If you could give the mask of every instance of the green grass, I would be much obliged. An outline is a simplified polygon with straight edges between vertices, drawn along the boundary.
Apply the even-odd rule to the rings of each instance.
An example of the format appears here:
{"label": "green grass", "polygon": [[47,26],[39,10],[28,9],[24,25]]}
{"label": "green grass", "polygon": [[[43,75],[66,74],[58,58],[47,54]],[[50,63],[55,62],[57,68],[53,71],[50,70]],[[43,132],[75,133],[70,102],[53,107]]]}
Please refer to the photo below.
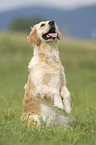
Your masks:
{"label": "green grass", "polygon": [[35,127],[28,128],[26,122],[20,122],[20,118],[22,114],[22,104],[24,93],[24,86],[27,81],[28,75],[28,71],[27,67],[30,60],[32,56],[32,45],[27,42],[26,38],[26,34],[10,33],[5,34],[0,32],[0,145],[40,145],[81,145],[96,145],[96,42],[94,41],[75,40],[73,39],[65,38],[58,43],[59,47],[61,61],[64,66],[66,75],[67,82],[67,86],[71,93],[72,103],[73,101],[73,106],[72,113],[69,115],[64,114],[70,117],[72,121],[70,123],[70,129],[64,130],[64,127],[55,127],[51,126],[46,128],[44,122],[39,130]]}

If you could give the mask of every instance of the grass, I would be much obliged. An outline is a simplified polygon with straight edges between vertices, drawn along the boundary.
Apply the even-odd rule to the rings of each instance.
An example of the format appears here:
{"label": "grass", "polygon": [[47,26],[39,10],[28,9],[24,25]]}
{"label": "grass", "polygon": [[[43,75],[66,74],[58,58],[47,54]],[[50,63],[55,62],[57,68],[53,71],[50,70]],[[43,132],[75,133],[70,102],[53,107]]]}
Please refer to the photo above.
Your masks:
{"label": "grass", "polygon": [[30,60],[32,56],[32,46],[26,40],[26,34],[10,33],[0,33],[0,145],[31,145],[29,144],[36,145],[77,145],[96,145],[96,41],[91,41],[77,40],[65,38],[58,43],[59,48],[61,61],[64,66],[66,75],[68,89],[70,90],[73,104],[72,114],[68,115],[64,114],[70,117],[72,121],[70,123],[70,129],[64,130],[64,127],[56,127],[51,126],[47,128],[43,122],[39,131],[36,127],[31,126],[31,129],[28,128],[26,122],[21,122],[20,119],[22,112],[22,104],[24,93],[24,86],[27,81],[28,75],[28,71],[27,67]]}

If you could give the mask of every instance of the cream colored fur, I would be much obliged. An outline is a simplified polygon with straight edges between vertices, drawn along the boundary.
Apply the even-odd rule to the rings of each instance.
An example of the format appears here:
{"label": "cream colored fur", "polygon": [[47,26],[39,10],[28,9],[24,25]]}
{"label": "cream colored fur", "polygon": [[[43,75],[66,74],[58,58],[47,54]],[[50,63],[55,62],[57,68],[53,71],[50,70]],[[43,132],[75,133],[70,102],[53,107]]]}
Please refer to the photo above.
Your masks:
{"label": "cream colored fur", "polygon": [[[28,67],[29,71],[29,75],[27,84],[25,86],[25,94],[23,102],[23,114],[22,119],[26,119],[28,122],[28,124],[32,123],[32,119],[38,122],[38,126],[40,123],[40,117],[41,115],[44,121],[48,118],[48,123],[49,125],[50,121],[55,120],[56,122],[56,116],[58,119],[60,124],[64,118],[64,121],[65,124],[66,120],[64,117],[60,117],[59,114],[57,115],[55,107],[56,107],[66,111],[65,112],[69,114],[71,110],[70,99],[70,94],[66,86],[66,81],[64,71],[64,69],[60,61],[58,48],[57,45],[57,39],[60,39],[60,31],[59,33],[56,23],[55,25],[57,36],[56,40],[51,40],[47,41],[42,38],[43,33],[47,33],[50,28],[49,24],[49,20],[45,22],[42,22],[38,24],[33,27],[31,32],[27,39],[31,42],[34,43],[34,51],[33,56],[30,62]],[[45,25],[44,27],[40,27],[42,23],[46,24]],[[63,118],[63,119],[60,120],[60,118]]]}

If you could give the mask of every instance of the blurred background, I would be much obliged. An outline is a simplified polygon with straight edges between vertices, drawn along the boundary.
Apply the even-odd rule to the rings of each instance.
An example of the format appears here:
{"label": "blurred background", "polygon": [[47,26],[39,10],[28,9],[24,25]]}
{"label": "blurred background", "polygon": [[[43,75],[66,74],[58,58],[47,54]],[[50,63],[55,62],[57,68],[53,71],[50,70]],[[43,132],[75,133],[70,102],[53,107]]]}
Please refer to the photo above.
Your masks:
{"label": "blurred background", "polygon": [[30,31],[30,27],[36,23],[43,20],[55,20],[59,28],[63,35],[65,35],[73,37],[83,38],[88,39],[92,39],[96,38],[96,0],[66,0],[50,0],[46,1],[42,0],[15,0],[17,1],[9,0],[0,0],[0,30],[3,31],[18,31],[23,31],[28,32]]}
{"label": "blurred background", "polygon": [[96,107],[96,47],[96,0],[47,0],[49,1],[41,0],[15,0],[17,1],[9,0],[0,0],[0,102],[1,112],[3,112],[1,116],[4,120],[4,112],[10,119],[10,112],[14,114],[14,110],[20,113],[19,118],[22,113],[22,102],[24,94],[24,90],[23,87],[27,81],[28,75],[28,64],[33,54],[32,44],[28,43],[26,39],[30,31],[30,27],[43,20],[55,20],[63,37],[58,43],[60,54],[61,61],[64,66],[67,80],[67,86],[71,94],[73,105],[73,112],[80,111],[88,110],[90,107],[95,109]]}

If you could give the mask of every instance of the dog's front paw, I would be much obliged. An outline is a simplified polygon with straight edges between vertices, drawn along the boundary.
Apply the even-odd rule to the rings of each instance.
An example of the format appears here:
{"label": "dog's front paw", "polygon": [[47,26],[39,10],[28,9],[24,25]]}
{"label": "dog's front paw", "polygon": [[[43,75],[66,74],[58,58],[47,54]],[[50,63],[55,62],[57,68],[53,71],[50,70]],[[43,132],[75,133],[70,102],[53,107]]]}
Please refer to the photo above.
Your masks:
{"label": "dog's front paw", "polygon": [[70,95],[69,93],[67,97],[63,99],[64,107],[65,112],[68,114],[70,114],[71,110],[71,100]]}
{"label": "dog's front paw", "polygon": [[71,100],[70,95],[71,97],[70,93],[66,87],[65,86],[62,88],[61,95],[63,97],[64,109],[67,114],[69,114],[71,111]]}
{"label": "dog's front paw", "polygon": [[65,112],[68,114],[72,113],[71,112],[71,107],[72,106],[68,105],[64,107]]}
{"label": "dog's front paw", "polygon": [[58,108],[63,110],[64,108],[62,103],[61,102],[57,103],[59,102],[54,102],[54,106]]}
{"label": "dog's front paw", "polygon": [[54,106],[58,108],[63,110],[64,108],[62,101],[60,96],[55,95],[54,98]]}

